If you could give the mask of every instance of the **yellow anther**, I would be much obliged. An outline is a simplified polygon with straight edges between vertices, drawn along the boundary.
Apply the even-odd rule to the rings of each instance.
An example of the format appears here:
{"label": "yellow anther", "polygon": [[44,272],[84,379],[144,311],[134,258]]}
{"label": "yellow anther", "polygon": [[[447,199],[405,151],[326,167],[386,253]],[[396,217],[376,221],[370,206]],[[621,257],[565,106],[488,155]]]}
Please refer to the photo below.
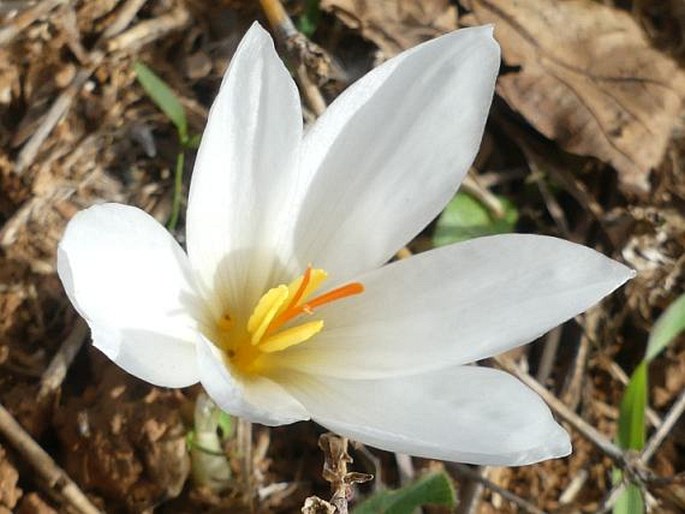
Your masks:
{"label": "yellow anther", "polygon": [[271,366],[273,357],[266,359],[266,354],[273,354],[305,342],[320,332],[324,326],[324,320],[315,320],[304,322],[303,318],[305,314],[313,315],[319,307],[362,293],[365,289],[360,282],[352,282],[335,288],[317,296],[313,294],[327,278],[325,270],[308,267],[302,275],[288,284],[282,284],[267,291],[258,301],[246,325],[235,326],[240,320],[232,320],[228,313],[217,321],[217,346],[223,350],[228,364],[239,373],[250,375],[261,373],[263,366]]}
{"label": "yellow anther", "polygon": [[297,303],[304,303],[304,300],[310,296],[313,292],[319,288],[324,281],[328,278],[328,274],[322,269],[312,269],[310,276],[309,281],[299,302]]}
{"label": "yellow anther", "polygon": [[[289,293],[288,300],[279,310],[278,315],[282,314],[286,309],[291,309],[304,302],[313,292],[319,288],[324,281],[328,278],[328,274],[322,269],[309,268],[307,272],[297,278],[288,285]],[[306,280],[304,288],[301,287]]]}
{"label": "yellow anther", "polygon": [[289,291],[288,287],[284,285],[279,286],[271,289],[261,297],[258,303],[248,321],[247,329],[251,336],[251,343],[254,345],[260,341],[272,321],[277,314],[281,306],[286,303],[289,295]]}
{"label": "yellow anther", "polygon": [[309,339],[322,330],[324,325],[323,320],[318,320],[299,325],[279,332],[278,333],[268,337],[261,342],[258,347],[261,351],[268,353],[277,352],[301,343]]}

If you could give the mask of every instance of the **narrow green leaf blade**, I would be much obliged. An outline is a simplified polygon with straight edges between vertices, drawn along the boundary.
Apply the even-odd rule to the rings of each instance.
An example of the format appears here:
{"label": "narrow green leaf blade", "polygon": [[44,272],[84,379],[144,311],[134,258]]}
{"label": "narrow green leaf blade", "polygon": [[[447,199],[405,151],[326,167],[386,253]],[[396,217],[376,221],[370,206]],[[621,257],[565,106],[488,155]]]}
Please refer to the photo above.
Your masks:
{"label": "narrow green leaf blade", "polygon": [[187,119],[183,108],[180,102],[169,86],[149,68],[141,62],[136,62],[134,67],[136,74],[138,80],[146,92],[155,103],[175,125],[183,144],[188,138]]}
{"label": "narrow green leaf blade", "polygon": [[641,493],[638,487],[633,484],[629,484],[615,503],[613,510],[613,514],[644,514],[644,504]]}
{"label": "narrow green leaf blade", "polygon": [[647,404],[647,361],[643,360],[633,373],[631,377],[621,402],[619,416],[618,437],[620,446],[625,449],[641,450],[644,446],[645,442],[645,412]]}
{"label": "narrow green leaf blade", "polygon": [[441,246],[477,237],[512,232],[518,219],[518,213],[514,205],[505,198],[499,198],[505,210],[504,218],[494,219],[485,207],[477,200],[466,193],[458,192],[446,207],[437,222],[433,237],[433,245]]}
{"label": "narrow green leaf blade", "polygon": [[376,494],[363,502],[353,510],[353,514],[410,514],[418,507],[426,505],[438,505],[450,507],[454,507],[456,503],[455,492],[450,479],[445,472],[429,474],[402,488],[394,491],[384,491]]}
{"label": "narrow green leaf blade", "polygon": [[650,361],[655,357],[678,335],[685,330],[685,294],[683,294],[667,308],[659,318],[653,327],[649,338],[645,358],[646,360]]}
{"label": "narrow green leaf blade", "polygon": [[197,149],[199,146],[201,139],[201,134],[195,134],[191,136],[190,136],[186,144],[186,147],[192,149]]}

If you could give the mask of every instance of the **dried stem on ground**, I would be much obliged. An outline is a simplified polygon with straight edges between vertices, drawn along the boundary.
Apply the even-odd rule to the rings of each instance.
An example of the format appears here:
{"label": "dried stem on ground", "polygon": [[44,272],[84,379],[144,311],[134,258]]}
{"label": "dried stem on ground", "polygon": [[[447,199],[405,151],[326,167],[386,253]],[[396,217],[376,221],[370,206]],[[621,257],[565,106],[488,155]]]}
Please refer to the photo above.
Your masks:
{"label": "dried stem on ground", "polygon": [[46,14],[60,5],[65,3],[69,0],[44,0],[24,10],[11,20],[6,27],[0,29],[0,46],[6,45],[23,30],[33,23],[37,19]]}
{"label": "dried stem on ground", "polygon": [[89,330],[85,322],[79,318],[75,323],[74,327],[67,338],[66,338],[46,369],[41,378],[41,383],[38,398],[39,402],[55,392],[61,385],[74,358],[81,348],[88,334]]}
{"label": "dried stem on ground", "polygon": [[[459,502],[456,510],[456,514],[477,514],[482,498],[483,493],[485,486],[482,479],[486,479],[486,474],[488,470],[488,466],[480,466],[473,469],[466,466],[466,469],[478,475],[480,478],[463,475],[467,480],[463,487],[460,488]],[[453,469],[456,474],[460,472]]]}
{"label": "dried stem on ground", "polygon": [[546,388],[527,373],[523,371],[512,361],[508,358],[503,356],[499,356],[494,359],[498,366],[515,376],[535,392],[542,397],[552,410],[571,425],[581,434],[615,462],[619,467],[623,468],[627,467],[627,458],[622,450],[596,429],[568,407]]}
{"label": "dried stem on ground", "polygon": [[347,451],[348,445],[348,439],[329,433],[320,435],[319,446],[324,454],[324,463],[322,475],[325,480],[331,484],[332,495],[330,503],[315,496],[307,498],[302,513],[307,514],[349,514],[348,501],[351,495],[351,487],[356,483],[363,483],[373,479],[373,475],[348,471],[348,464],[354,462]]}
{"label": "dried stem on ground", "polygon": [[482,185],[474,168],[471,168],[461,184],[460,189],[466,192],[478,200],[483,204],[493,217],[498,218],[504,217],[505,211],[501,201],[488,189]]}
{"label": "dried stem on ground", "polygon": [[[675,402],[659,427],[649,440],[640,456],[633,464],[633,470],[639,470],[646,467],[649,461],[653,456],[656,451],[673,428],[678,420],[685,410],[685,389]],[[602,514],[610,511],[623,492],[626,486],[625,480],[614,487],[607,495],[598,509],[598,514]]]}
{"label": "dried stem on ground", "polygon": [[117,18],[103,34],[95,45],[94,50],[88,55],[89,63],[77,72],[71,82],[56,99],[38,128],[21,149],[14,164],[14,170],[15,174],[21,174],[33,163],[40,148],[57,124],[68,112],[74,100],[95,70],[105,59],[106,51],[128,50],[135,51],[145,44],[155,40],[172,31],[180,29],[187,24],[190,18],[187,10],[180,8],[152,20],[142,22],[126,32],[121,33],[132,20],[145,2],[138,0],[128,0],[120,10]]}
{"label": "dried stem on ground", "polygon": [[0,432],[12,445],[15,449],[26,461],[47,483],[48,487],[78,512],[85,514],[103,514],[95,505],[94,506],[78,486],[33,439],[1,404],[0,406]]}
{"label": "dried stem on ground", "polygon": [[503,488],[484,477],[477,471],[472,469],[467,465],[456,463],[448,463],[448,468],[459,475],[481,484],[514,504],[523,511],[532,514],[545,514],[545,512],[513,493]]}
{"label": "dried stem on ground", "polygon": [[309,76],[309,70],[316,70],[316,72],[325,74],[330,68],[330,63],[324,51],[298,31],[279,0],[259,0],[262,8],[274,32],[296,66],[295,77],[300,87],[308,106],[318,118],[326,108],[326,103],[317,85]]}

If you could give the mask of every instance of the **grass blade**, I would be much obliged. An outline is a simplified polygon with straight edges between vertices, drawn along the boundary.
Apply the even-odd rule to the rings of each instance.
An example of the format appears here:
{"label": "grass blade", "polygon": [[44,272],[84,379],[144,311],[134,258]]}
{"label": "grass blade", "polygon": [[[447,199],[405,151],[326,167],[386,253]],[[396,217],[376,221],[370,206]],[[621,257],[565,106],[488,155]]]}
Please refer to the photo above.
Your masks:
{"label": "grass blade", "polygon": [[657,355],[679,334],[685,329],[685,294],[683,294],[665,310],[654,325],[651,331],[647,347],[645,359],[650,361]]}
{"label": "grass blade", "polygon": [[155,103],[166,115],[176,127],[182,144],[185,145],[188,139],[188,127],[185,112],[180,102],[169,86],[149,68],[141,62],[136,62],[134,67],[136,74],[138,80],[146,92]]}
{"label": "grass blade", "polygon": [[645,442],[645,412],[647,404],[647,361],[643,360],[633,373],[623,397],[620,406],[618,435],[619,445],[625,449],[641,450],[644,446]]}
{"label": "grass blade", "polygon": [[400,489],[392,491],[383,491],[374,495],[360,504],[353,510],[353,514],[410,514],[418,507],[430,504],[454,507],[456,503],[454,488],[448,475],[444,472],[429,474]]}

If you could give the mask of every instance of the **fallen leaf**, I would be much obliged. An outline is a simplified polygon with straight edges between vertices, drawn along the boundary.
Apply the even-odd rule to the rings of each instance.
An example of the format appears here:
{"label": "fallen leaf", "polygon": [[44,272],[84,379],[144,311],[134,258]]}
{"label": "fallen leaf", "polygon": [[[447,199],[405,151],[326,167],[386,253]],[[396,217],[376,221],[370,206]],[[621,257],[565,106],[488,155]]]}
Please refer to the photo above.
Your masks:
{"label": "fallen leaf", "polygon": [[464,0],[471,13],[461,20],[468,25],[495,23],[495,37],[501,43],[505,64],[518,69],[500,76],[497,91],[513,109],[519,112],[541,133],[557,142],[568,152],[596,157],[611,164],[618,172],[620,185],[625,191],[644,192],[649,190],[649,171],[661,162],[672,129],[678,118],[683,89],[683,74],[672,60],[650,46],[645,34],[627,12],[593,2],[574,0],[559,2],[555,0]]}
{"label": "fallen leaf", "polygon": [[419,2],[412,0],[322,0],[321,7],[325,11],[334,13],[347,26],[360,31],[363,36],[378,46],[386,58],[397,54],[403,50],[456,29],[457,25],[457,11],[455,6],[451,5],[449,0],[426,0]]}

